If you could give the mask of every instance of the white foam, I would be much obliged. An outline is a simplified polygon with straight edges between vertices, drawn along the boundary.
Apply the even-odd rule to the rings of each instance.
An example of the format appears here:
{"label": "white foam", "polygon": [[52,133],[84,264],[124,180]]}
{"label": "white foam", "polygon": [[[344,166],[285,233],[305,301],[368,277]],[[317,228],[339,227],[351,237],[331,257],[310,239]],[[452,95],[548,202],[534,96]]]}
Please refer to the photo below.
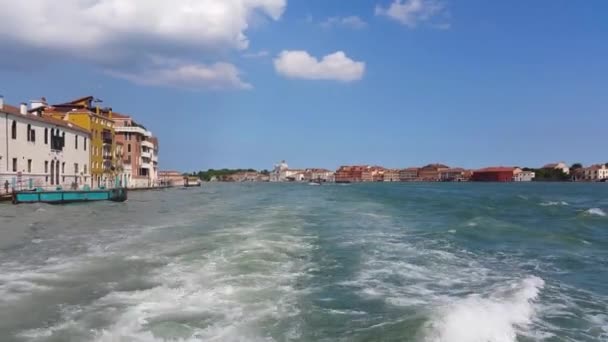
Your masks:
{"label": "white foam", "polygon": [[521,282],[496,289],[490,296],[472,295],[454,302],[442,308],[438,311],[428,327],[429,332],[424,340],[432,342],[515,342],[519,333],[528,327],[533,319],[536,311],[534,303],[545,284],[541,278],[532,276],[522,280]]}
{"label": "white foam", "polygon": [[590,208],[592,209],[588,209],[585,213],[589,215],[594,215],[604,217],[608,216],[607,215],[602,209],[598,208]]}
{"label": "white foam", "polygon": [[566,202],[564,201],[550,201],[546,202],[541,202],[540,205],[543,206],[566,206],[570,205]]}

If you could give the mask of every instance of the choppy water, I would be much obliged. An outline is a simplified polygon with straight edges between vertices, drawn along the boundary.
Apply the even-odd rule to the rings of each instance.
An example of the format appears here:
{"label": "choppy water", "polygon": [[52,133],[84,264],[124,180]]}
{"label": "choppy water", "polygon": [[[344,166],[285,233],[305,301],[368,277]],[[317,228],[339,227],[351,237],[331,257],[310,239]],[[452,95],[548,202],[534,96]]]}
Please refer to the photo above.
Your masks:
{"label": "choppy water", "polygon": [[200,189],[131,193],[127,204],[103,203],[63,206],[31,205],[20,206],[0,205],[0,341],[399,341],[498,342],[521,341],[607,341],[608,333],[608,184],[376,184],[312,186],[293,184],[211,184]]}

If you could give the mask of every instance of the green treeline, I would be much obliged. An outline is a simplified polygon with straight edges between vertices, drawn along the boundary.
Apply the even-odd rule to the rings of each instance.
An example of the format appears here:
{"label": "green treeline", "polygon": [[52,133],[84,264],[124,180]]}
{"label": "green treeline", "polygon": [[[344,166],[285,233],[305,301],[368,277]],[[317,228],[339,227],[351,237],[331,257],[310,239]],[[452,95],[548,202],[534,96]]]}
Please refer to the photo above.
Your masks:
{"label": "green treeline", "polygon": [[[191,176],[195,176],[205,181],[209,181],[214,178],[217,180],[224,180],[228,176],[238,173],[245,172],[258,172],[257,170],[253,169],[229,169],[223,168],[225,169],[209,169],[206,171],[200,171],[189,174]],[[263,170],[259,172],[266,175],[270,174],[268,170]]]}

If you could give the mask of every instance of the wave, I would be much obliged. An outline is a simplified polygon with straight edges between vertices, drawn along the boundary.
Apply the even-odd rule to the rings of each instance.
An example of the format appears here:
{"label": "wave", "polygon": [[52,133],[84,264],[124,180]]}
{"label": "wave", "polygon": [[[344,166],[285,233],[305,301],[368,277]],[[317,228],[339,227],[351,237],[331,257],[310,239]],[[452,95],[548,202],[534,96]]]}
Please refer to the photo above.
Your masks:
{"label": "wave", "polygon": [[546,202],[541,202],[540,205],[543,206],[568,206],[569,204],[568,202],[562,201],[550,201]]}
{"label": "wave", "polygon": [[517,340],[517,336],[524,331],[527,326],[531,324],[536,312],[535,302],[544,286],[544,282],[540,277],[531,276],[518,283],[499,288],[487,298],[477,295],[473,295],[455,302],[439,310],[435,317],[428,326],[428,332],[425,342],[513,342]]}
{"label": "wave", "polygon": [[598,216],[605,217],[607,216],[606,212],[599,208],[592,208],[585,211],[585,213],[589,215],[594,215]]}

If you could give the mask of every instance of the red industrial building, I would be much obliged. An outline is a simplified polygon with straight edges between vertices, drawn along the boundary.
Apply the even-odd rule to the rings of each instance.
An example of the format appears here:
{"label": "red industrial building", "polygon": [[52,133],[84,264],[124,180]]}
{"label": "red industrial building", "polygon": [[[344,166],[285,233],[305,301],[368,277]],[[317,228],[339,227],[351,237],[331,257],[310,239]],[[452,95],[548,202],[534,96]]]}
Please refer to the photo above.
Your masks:
{"label": "red industrial building", "polygon": [[490,167],[474,171],[471,179],[472,181],[487,182],[512,182],[515,173],[517,169],[512,167]]}

